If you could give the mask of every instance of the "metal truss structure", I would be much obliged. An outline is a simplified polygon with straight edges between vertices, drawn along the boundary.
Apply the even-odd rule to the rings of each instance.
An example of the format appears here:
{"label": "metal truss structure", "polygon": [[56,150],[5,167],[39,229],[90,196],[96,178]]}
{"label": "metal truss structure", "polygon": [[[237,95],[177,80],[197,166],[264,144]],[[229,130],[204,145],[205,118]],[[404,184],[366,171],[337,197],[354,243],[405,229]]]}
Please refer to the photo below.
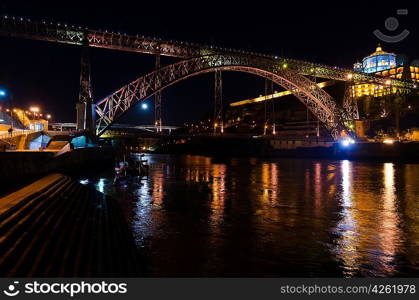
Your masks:
{"label": "metal truss structure", "polygon": [[95,127],[93,116],[93,100],[91,84],[90,60],[89,55],[89,49],[86,45],[82,49],[81,61],[80,80],[79,100],[76,106],[77,112],[77,130],[87,130],[94,133]]}
{"label": "metal truss structure", "polygon": [[[84,46],[150,54],[169,56],[183,59],[184,60],[160,69],[160,63],[155,71],[141,77],[99,102],[96,109],[98,117],[96,132],[100,135],[120,116],[136,103],[152,95],[156,95],[156,121],[161,127],[161,90],[180,80],[205,72],[224,70],[241,71],[255,74],[268,79],[290,91],[310,109],[329,130],[336,139],[341,130],[347,131],[344,125],[344,121],[356,118],[358,113],[353,101],[348,97],[344,102],[344,110],[339,108],[331,97],[324,91],[316,86],[308,77],[315,77],[357,83],[371,83],[394,88],[405,91],[419,89],[415,82],[357,72],[351,69],[335,67],[266,54],[210,46],[206,46],[190,43],[128,34],[104,30],[94,30],[89,28],[58,23],[41,22],[19,17],[1,16],[0,21],[0,35],[5,36],[47,41]],[[90,89],[90,75],[89,81],[82,79],[80,99],[91,99],[87,91]],[[83,60],[82,63],[82,78],[87,78],[83,73]],[[85,105],[85,111],[92,106]]]}
{"label": "metal truss structure", "polygon": [[215,72],[214,77],[214,121],[213,125],[214,127],[214,132],[215,134],[218,130],[220,133],[224,133],[223,115],[223,111],[222,90],[222,74],[221,70],[217,69]]}
{"label": "metal truss structure", "polygon": [[224,55],[214,54],[188,59],[166,66],[141,77],[128,84],[96,104],[97,120],[97,135],[102,135],[106,130],[116,120],[137,103],[180,81],[193,76],[209,72],[227,70],[251,73],[267,79],[288,90],[309,108],[308,109],[330,130],[332,136],[336,139],[342,130],[348,132],[343,122],[342,115],[342,109],[338,108],[333,98],[309,79],[295,71],[273,64],[270,59],[241,55]]}
{"label": "metal truss structure", "polygon": [[[0,35],[6,36],[23,38],[79,45],[84,45],[86,40],[90,47],[102,48],[141,53],[156,54],[181,58],[189,58],[215,54],[243,55],[270,60],[272,64],[280,66],[286,65],[289,69],[304,75],[310,75],[323,78],[344,81],[367,82],[385,85],[389,78],[359,72],[349,69],[329,66],[310,62],[271,55],[246,51],[209,46],[198,45],[193,43],[179,41],[167,40],[104,30],[95,30],[84,27],[59,23],[41,22],[19,17],[7,16],[0,17]],[[391,78],[391,86],[409,89],[416,89],[419,87],[414,82]]]}
{"label": "metal truss structure", "polygon": [[358,106],[356,100],[354,96],[353,85],[351,84],[346,84],[345,89],[344,100],[343,98],[344,119],[347,121],[358,120],[359,118],[359,113]]}
{"label": "metal truss structure", "polygon": [[82,51],[81,60],[80,84],[79,101],[82,102],[87,102],[92,103],[93,101],[90,76],[90,66],[89,51],[88,47],[83,47]]}
{"label": "metal truss structure", "polygon": [[[154,107],[155,117],[155,124],[157,132],[161,132],[162,130],[162,110],[161,105],[162,107],[161,98],[161,91],[157,91],[155,95],[155,103]],[[160,54],[156,54],[155,67],[156,70],[159,70],[161,66],[160,59]],[[158,77],[156,80],[156,86],[160,86]]]}
{"label": "metal truss structure", "polygon": [[[267,128],[268,130],[270,125],[272,130],[272,134],[276,133],[275,125],[276,127],[275,120],[275,111],[274,100],[272,96],[270,97],[272,98],[265,100],[264,111],[265,116],[264,119],[265,119],[264,124],[264,129],[263,134],[266,135],[267,133]],[[265,77],[265,97],[269,96],[267,95],[272,95],[274,91],[273,86],[273,82],[268,80]]]}

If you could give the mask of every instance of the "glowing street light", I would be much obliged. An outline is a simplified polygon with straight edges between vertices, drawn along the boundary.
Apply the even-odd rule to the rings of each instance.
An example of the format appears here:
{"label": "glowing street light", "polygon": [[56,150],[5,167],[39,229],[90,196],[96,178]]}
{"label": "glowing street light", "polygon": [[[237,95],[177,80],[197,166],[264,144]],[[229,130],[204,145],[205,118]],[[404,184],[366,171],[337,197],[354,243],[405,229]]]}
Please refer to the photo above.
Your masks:
{"label": "glowing street light", "polygon": [[148,105],[145,103],[144,102],[141,106],[143,110],[147,110],[148,109]]}
{"label": "glowing street light", "polygon": [[5,89],[0,88],[0,97],[6,97],[7,93]]}
{"label": "glowing street light", "polygon": [[33,106],[28,109],[32,112],[32,116],[33,120],[35,120],[35,116],[37,116],[39,111],[40,111],[39,107]]}
{"label": "glowing street light", "polygon": [[46,117],[48,120],[51,119],[51,115],[49,114],[47,114]]}

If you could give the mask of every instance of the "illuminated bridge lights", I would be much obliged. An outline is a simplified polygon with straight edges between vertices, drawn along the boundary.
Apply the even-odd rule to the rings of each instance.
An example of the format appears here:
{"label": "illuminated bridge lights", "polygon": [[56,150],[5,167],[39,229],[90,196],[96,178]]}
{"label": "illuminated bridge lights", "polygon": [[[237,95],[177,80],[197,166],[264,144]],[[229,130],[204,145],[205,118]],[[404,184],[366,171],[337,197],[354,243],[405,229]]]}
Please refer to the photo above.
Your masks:
{"label": "illuminated bridge lights", "polygon": [[[220,70],[226,70],[244,72],[254,74],[272,81],[276,84],[293,93],[325,126],[335,138],[341,130],[348,131],[342,122],[340,117],[341,111],[332,97],[310,80],[297,72],[289,70],[280,70],[273,68],[270,61],[265,58],[244,56],[232,54],[219,54],[206,57],[197,57],[175,63],[164,67],[139,78],[97,103],[96,107],[97,117],[97,134],[100,135],[117,119],[127,110],[140,101],[160,90],[186,78],[204,73]],[[214,61],[218,61],[220,65],[216,67],[213,66]],[[160,79],[156,82],[156,78]]]}
{"label": "illuminated bridge lights", "polygon": [[[350,81],[356,83],[365,83],[376,86],[389,86],[390,92],[392,88],[408,90],[417,89],[417,85],[409,81],[404,81],[399,73],[399,67],[394,64],[393,54],[382,51],[381,47],[376,49],[375,53],[366,59],[359,69],[352,70],[292,59],[246,51],[210,46],[205,46],[170,40],[132,35],[128,35],[124,33],[93,30],[88,28],[71,26],[69,31],[67,23],[46,24],[21,18],[0,18],[0,35],[26,38],[71,44],[76,45],[176,57],[184,60],[141,77],[120,89],[98,103],[96,109],[98,116],[97,131],[100,136],[121,114],[143,99],[179,81],[195,75],[220,70],[227,70],[245,72],[255,74],[272,81],[290,91],[312,111],[325,125],[332,133],[333,137],[337,139],[337,132],[344,128],[343,121],[357,116],[355,106],[348,105],[343,108],[353,112],[345,113],[337,105],[333,98],[304,75],[341,81]],[[390,70],[387,76],[375,72],[385,72],[393,67],[397,68],[394,72]],[[352,94],[360,94],[355,87]],[[156,76],[160,82],[156,83]]]}
{"label": "illuminated bridge lights", "polygon": [[[89,47],[94,47],[152,54],[157,54],[181,58],[190,58],[204,55],[228,53],[239,55],[252,56],[269,60],[274,66],[279,60],[283,63],[287,63],[285,69],[291,69],[302,74],[311,74],[315,73],[317,77],[336,80],[348,80],[346,77],[350,70],[343,68],[335,67],[298,60],[234,49],[225,49],[220,47],[210,46],[203,46],[192,43],[188,43],[176,41],[168,41],[158,38],[154,38],[103,31],[69,25],[46,24],[26,19],[12,18],[4,16],[0,21],[0,35],[28,38],[80,45],[85,45],[86,39]],[[383,80],[372,73],[355,72],[353,79],[358,82],[370,82],[379,84]],[[400,80],[395,80],[392,85],[407,88],[413,88],[412,84],[408,82]],[[77,30],[68,30],[69,26],[71,28],[80,28]]]}

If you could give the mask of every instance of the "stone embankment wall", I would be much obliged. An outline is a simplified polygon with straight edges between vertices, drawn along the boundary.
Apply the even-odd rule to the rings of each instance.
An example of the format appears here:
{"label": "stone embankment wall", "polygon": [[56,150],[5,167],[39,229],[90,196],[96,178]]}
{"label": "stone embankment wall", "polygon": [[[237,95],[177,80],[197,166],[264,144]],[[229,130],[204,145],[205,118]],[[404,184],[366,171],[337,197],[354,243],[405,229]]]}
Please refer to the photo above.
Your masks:
{"label": "stone embankment wall", "polygon": [[91,147],[93,148],[84,148],[76,149],[55,157],[54,152],[41,151],[31,152],[0,152],[0,181],[4,183],[14,183],[29,178],[33,178],[46,175],[52,172],[56,172],[69,173],[86,171],[90,168],[109,166],[113,166],[114,162],[113,150],[109,148]]}

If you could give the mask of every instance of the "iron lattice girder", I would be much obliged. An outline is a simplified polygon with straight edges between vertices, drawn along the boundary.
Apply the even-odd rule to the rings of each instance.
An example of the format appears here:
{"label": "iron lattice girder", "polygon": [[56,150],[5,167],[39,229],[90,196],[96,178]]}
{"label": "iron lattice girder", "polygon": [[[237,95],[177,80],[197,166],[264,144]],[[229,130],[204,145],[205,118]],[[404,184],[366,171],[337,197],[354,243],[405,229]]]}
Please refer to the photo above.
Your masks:
{"label": "iron lattice girder", "polygon": [[[155,103],[154,107],[155,113],[155,124],[157,132],[161,132],[162,120],[162,107],[161,91],[157,91],[155,95]],[[155,70],[160,70],[161,66],[160,54],[156,54],[155,66]],[[156,88],[160,86],[159,77],[157,77],[155,81]]]}
{"label": "iron lattice girder", "polygon": [[106,129],[118,118],[124,114],[130,107],[179,81],[183,80],[189,77],[213,71],[221,70],[238,71],[250,73],[260,76],[272,81],[290,91],[309,108],[311,112],[319,118],[330,131],[333,137],[336,138],[341,130],[346,130],[342,120],[343,111],[337,107],[333,98],[322,89],[318,87],[315,83],[304,76],[292,70],[280,68],[277,64],[273,64],[270,59],[249,56],[247,55],[220,55],[214,54],[185,60],[169,65],[139,78],[127,85],[121,88],[109,96],[97,103],[96,108],[98,117],[97,122],[97,129],[98,135],[103,134]]}
{"label": "iron lattice girder", "polygon": [[92,103],[93,99],[91,85],[90,69],[89,52],[88,47],[85,47],[82,49],[81,62],[80,83],[79,102],[85,102]]}
{"label": "iron lattice girder", "polygon": [[214,116],[213,120],[214,124],[214,132],[216,132],[218,127],[222,132],[223,128],[223,113],[222,92],[222,74],[221,70],[216,70],[214,75]]}
{"label": "iron lattice girder", "polygon": [[[304,75],[312,75],[318,77],[343,81],[368,82],[382,85],[386,85],[388,78],[365,73],[355,72],[351,69],[340,68],[303,61],[270,55],[224,48],[207,46],[203,46],[191,43],[178,41],[167,41],[162,39],[114,32],[110,32],[98,30],[93,30],[88,28],[57,23],[37,22],[28,19],[16,17],[3,16],[0,20],[0,35],[56,42],[79,45],[84,45],[85,39],[89,47],[95,47],[142,53],[157,54],[182,58],[190,58],[214,54],[237,55],[245,55],[261,59],[269,59],[272,64],[282,65],[286,64],[288,68],[298,72]],[[407,89],[418,89],[417,83],[391,78],[391,86]],[[353,75],[348,79],[348,74]]]}
{"label": "iron lattice girder", "polygon": [[354,97],[353,87],[351,84],[347,84],[345,88],[345,92],[343,101],[344,115],[344,119],[347,121],[359,120],[359,112],[358,107],[355,96]]}

